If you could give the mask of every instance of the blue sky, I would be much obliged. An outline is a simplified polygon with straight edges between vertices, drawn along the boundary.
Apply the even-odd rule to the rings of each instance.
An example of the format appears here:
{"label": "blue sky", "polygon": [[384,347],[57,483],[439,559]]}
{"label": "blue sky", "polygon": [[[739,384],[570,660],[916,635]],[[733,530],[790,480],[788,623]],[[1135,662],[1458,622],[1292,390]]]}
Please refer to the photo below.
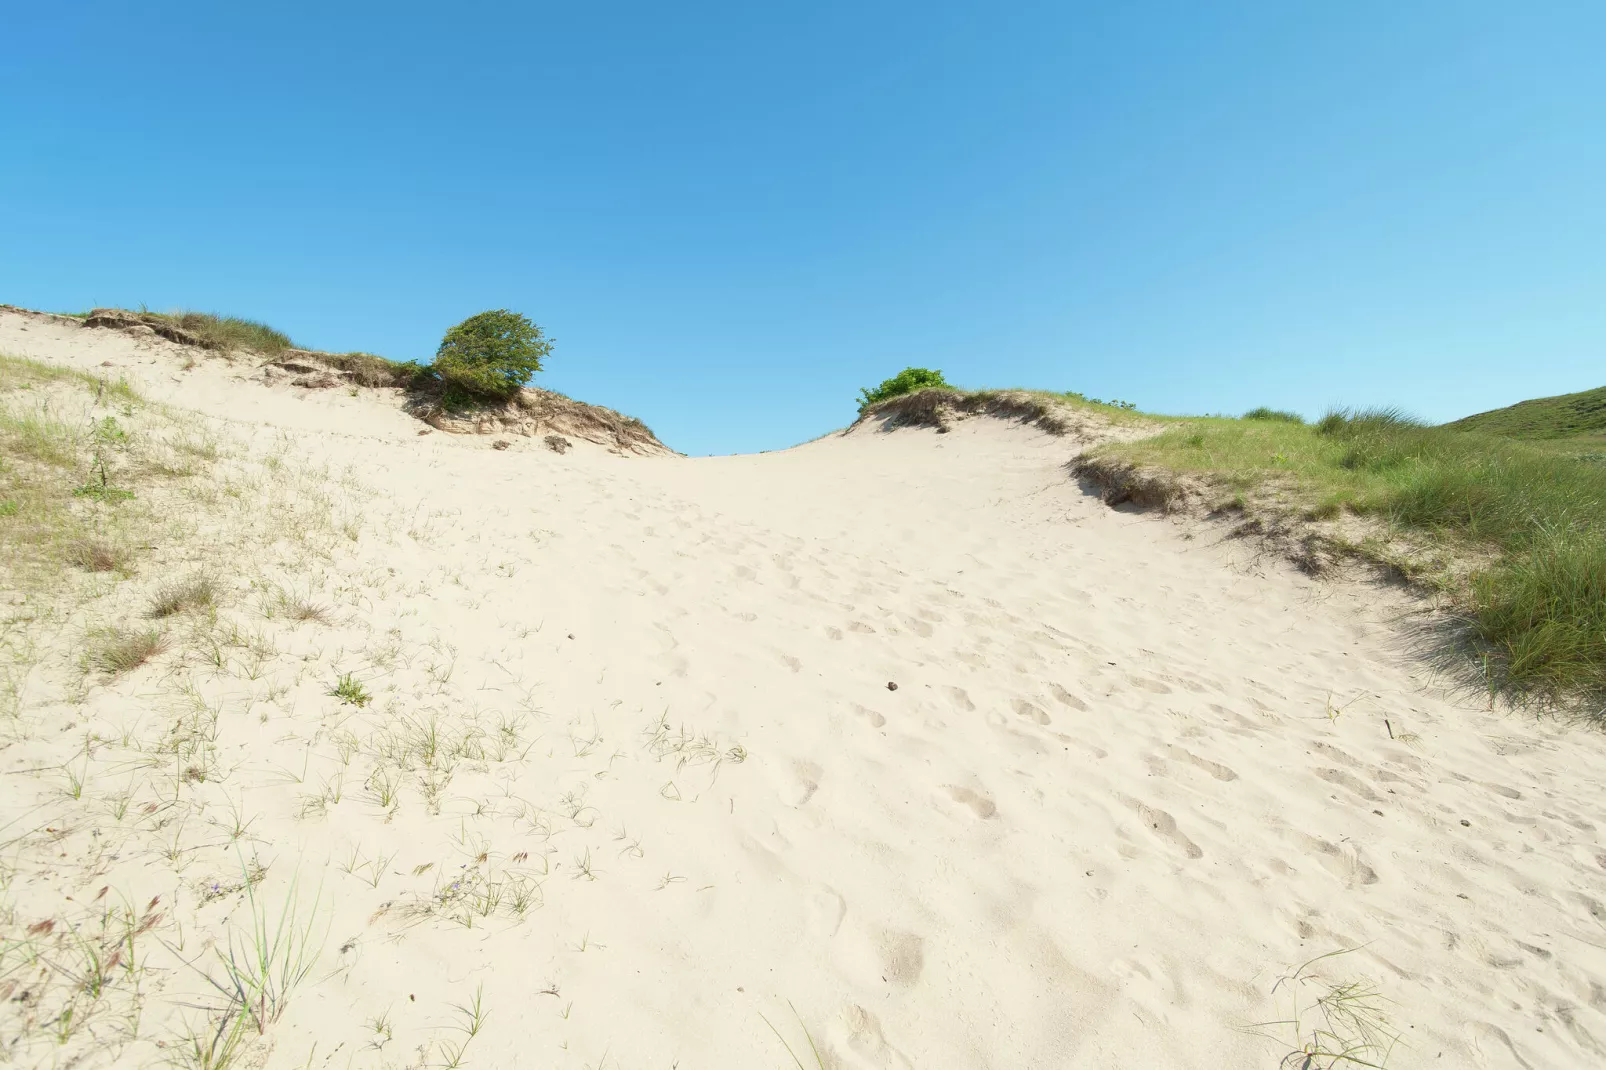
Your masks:
{"label": "blue sky", "polygon": [[1263,403],[1315,414],[1331,404],[1395,403],[1434,420],[1606,382],[1606,6],[1602,3],[924,3],[277,5],[270,15],[231,5],[14,5],[6,13],[7,61],[0,69],[0,301],[64,311],[109,304],[199,308],[263,319],[313,347],[428,358],[448,326],[483,308],[514,307],[546,327],[558,345],[540,384],[643,417],[672,445],[698,455],[785,447],[851,421],[856,391],[910,365],[940,368],[956,384],[1074,389],[1164,412],[1237,411]]}

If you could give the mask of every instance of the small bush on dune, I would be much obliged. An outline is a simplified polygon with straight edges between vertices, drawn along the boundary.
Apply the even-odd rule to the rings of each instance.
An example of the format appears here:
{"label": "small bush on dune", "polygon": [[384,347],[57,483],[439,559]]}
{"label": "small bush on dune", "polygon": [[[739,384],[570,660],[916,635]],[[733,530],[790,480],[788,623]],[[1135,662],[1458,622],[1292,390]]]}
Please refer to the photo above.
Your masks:
{"label": "small bush on dune", "polygon": [[1244,413],[1242,418],[1248,420],[1257,420],[1278,421],[1296,424],[1304,424],[1304,419],[1299,414],[1285,410],[1279,410],[1261,406]]}
{"label": "small bush on dune", "polygon": [[886,400],[927,388],[952,389],[939,370],[909,367],[875,387],[862,389],[860,393],[859,404],[861,412],[873,405]]}
{"label": "small bush on dune", "polygon": [[542,367],[542,360],[551,353],[552,343],[540,328],[523,315],[503,309],[480,313],[451,328],[446,334],[438,350],[432,368],[446,387],[448,401],[474,399],[507,400],[516,395]]}

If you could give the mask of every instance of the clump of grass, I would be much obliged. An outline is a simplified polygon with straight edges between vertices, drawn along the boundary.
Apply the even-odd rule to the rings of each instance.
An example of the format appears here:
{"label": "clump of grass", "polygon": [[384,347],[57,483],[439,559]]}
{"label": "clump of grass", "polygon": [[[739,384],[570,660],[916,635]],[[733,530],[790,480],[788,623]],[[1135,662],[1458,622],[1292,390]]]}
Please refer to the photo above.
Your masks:
{"label": "clump of grass", "polygon": [[[226,951],[216,951],[225,976],[220,979],[207,976],[212,985],[231,1002],[222,1017],[231,1031],[242,1020],[259,1035],[282,1016],[292,994],[314,968],[322,950],[321,940],[314,940],[315,917],[318,903],[315,899],[305,918],[301,917],[297,883],[293,883],[276,920],[271,919],[257,897],[256,884],[247,873],[244,883],[249,899],[251,930],[244,938],[231,933]],[[220,1028],[218,1036],[227,1034]]]}
{"label": "clump of grass", "polygon": [[217,580],[205,573],[196,573],[182,579],[165,585],[159,589],[147,611],[147,616],[153,619],[163,619],[189,610],[209,608],[216,604],[218,593]]}
{"label": "clump of grass", "polygon": [[1242,418],[1246,420],[1272,420],[1303,425],[1305,419],[1299,414],[1286,410],[1279,410],[1261,406],[1244,413]]}
{"label": "clump of grass", "polygon": [[[1328,953],[1306,962],[1278,980],[1272,991],[1286,990],[1291,1016],[1281,1021],[1261,1023],[1259,1029],[1287,1029],[1291,1048],[1279,1065],[1292,1070],[1334,1070],[1349,1067],[1383,1070],[1400,1038],[1387,1017],[1388,1000],[1371,983],[1363,981],[1333,982],[1316,972],[1320,963],[1350,953],[1348,949]],[[1307,994],[1313,990],[1320,993],[1313,997]]]}
{"label": "clump of grass", "polygon": [[331,607],[303,596],[293,595],[281,591],[275,600],[274,607],[276,614],[297,622],[313,621],[318,623],[330,624]]}
{"label": "clump of grass", "polygon": [[113,572],[126,573],[129,569],[131,556],[127,548],[120,544],[96,537],[84,537],[71,544],[67,555],[70,562],[86,571],[95,572]]}
{"label": "clump of grass", "polygon": [[434,379],[434,371],[414,361],[400,362],[364,352],[351,352],[342,354],[318,354],[318,359],[323,363],[349,374],[352,382],[359,386],[372,388],[391,387],[409,389]]}
{"label": "clump of grass", "polygon": [[202,347],[222,351],[242,350],[274,357],[292,346],[291,340],[286,334],[258,321],[238,317],[191,311],[156,313],[141,309],[141,319],[152,318],[170,323],[192,334]]}
{"label": "clump of grass", "polygon": [[340,699],[342,703],[354,705],[360,708],[367,705],[372,699],[371,695],[353,673],[341,673],[327,694]]}
{"label": "clump of grass", "polygon": [[99,635],[91,647],[90,660],[92,666],[113,676],[125,674],[164,652],[168,647],[167,637],[158,629],[133,630],[129,629],[114,629]]}

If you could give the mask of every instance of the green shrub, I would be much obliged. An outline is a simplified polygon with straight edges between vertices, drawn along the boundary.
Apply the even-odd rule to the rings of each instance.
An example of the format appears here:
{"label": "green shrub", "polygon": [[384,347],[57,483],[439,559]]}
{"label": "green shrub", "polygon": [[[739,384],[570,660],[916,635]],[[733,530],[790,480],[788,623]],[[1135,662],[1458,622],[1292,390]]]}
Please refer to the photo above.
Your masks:
{"label": "green shrub", "polygon": [[505,309],[484,312],[469,318],[447,332],[437,352],[433,368],[446,387],[448,400],[466,395],[470,398],[505,400],[514,396],[542,366],[542,359],[549,355],[553,345],[540,328],[522,315]]}
{"label": "green shrub", "polygon": [[875,387],[861,390],[859,402],[861,412],[873,405],[891,398],[928,388],[952,389],[939,370],[909,367]]}
{"label": "green shrub", "polygon": [[1296,413],[1285,410],[1278,410],[1262,406],[1245,412],[1242,419],[1251,420],[1272,420],[1298,424],[1304,424],[1304,418]]}

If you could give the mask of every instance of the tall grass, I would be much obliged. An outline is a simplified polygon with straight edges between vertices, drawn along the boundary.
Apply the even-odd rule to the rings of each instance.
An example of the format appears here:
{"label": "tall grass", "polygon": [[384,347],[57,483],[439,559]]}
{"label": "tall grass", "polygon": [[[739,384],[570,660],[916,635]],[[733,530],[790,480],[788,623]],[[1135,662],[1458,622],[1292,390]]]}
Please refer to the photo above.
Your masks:
{"label": "tall grass", "polygon": [[158,313],[141,309],[141,316],[163,320],[192,333],[204,347],[221,351],[244,350],[274,357],[293,346],[287,335],[263,323],[245,318],[193,311]]}
{"label": "tall grass", "polygon": [[1493,685],[1550,699],[1606,694],[1606,466],[1578,454],[1508,438],[1423,425],[1396,410],[1337,411],[1308,426],[1272,417],[1196,419],[1149,439],[1104,447],[1101,453],[1196,476],[1263,502],[1279,502],[1317,518],[1349,513],[1379,518],[1397,530],[1421,533],[1465,559],[1485,562],[1451,588],[1487,661]]}

